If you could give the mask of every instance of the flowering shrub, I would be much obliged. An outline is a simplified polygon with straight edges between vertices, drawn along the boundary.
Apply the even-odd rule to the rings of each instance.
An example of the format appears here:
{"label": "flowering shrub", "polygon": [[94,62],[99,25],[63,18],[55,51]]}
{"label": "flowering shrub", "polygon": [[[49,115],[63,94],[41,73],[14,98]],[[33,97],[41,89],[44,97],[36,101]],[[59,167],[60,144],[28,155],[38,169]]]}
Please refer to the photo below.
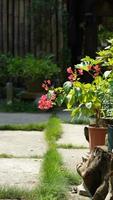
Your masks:
{"label": "flowering shrub", "polygon": [[38,108],[42,110],[48,110],[54,107],[55,106],[61,106],[66,100],[67,102],[68,95],[73,86],[74,82],[76,82],[80,79],[78,78],[83,75],[83,71],[85,70],[89,72],[91,75],[91,76],[95,77],[99,74],[101,70],[99,65],[94,66],[90,66],[85,64],[85,65],[78,66],[80,67],[79,69],[77,65],[73,71],[71,67],[67,68],[68,77],[69,81],[66,81],[63,85],[63,87],[59,87],[57,88],[53,87],[50,80],[44,80],[43,84],[42,82],[42,87],[46,92],[46,94],[41,96],[41,97],[38,103]]}
{"label": "flowering shrub", "polygon": [[78,79],[78,75],[79,77],[82,76],[84,73],[84,71],[87,71],[89,75],[93,77],[94,78],[99,75],[101,74],[101,69],[100,65],[89,65],[89,63],[87,62],[83,62],[79,65],[75,65],[75,69],[73,71],[71,67],[67,68],[67,71],[69,75],[68,78],[70,81],[76,81]]}
{"label": "flowering shrub", "polygon": [[[43,81],[45,82],[41,85],[46,91],[46,95],[41,97],[37,106],[41,109],[46,109],[46,110],[54,107],[55,106],[60,106],[64,103],[66,104],[67,108],[72,110],[72,115],[73,117],[77,116],[78,118],[82,116],[95,116],[96,122],[97,127],[99,124],[100,117],[105,115],[105,109],[104,104],[106,104],[106,101],[109,97],[111,94],[113,97],[113,73],[112,69],[113,63],[113,40],[112,42],[112,46],[102,51],[98,52],[98,57],[96,57],[96,59],[89,58],[91,57],[86,57],[82,59],[80,64],[74,66],[74,69],[70,68],[72,67],[67,68],[68,77],[68,81],[65,82],[62,87],[56,88],[54,88],[49,80]],[[81,82],[81,78],[84,74],[84,72],[86,72],[92,77],[92,81],[91,83],[87,83]],[[103,73],[103,66],[106,67],[105,73]]]}
{"label": "flowering shrub", "polygon": [[64,93],[63,88],[59,87],[57,88],[53,87],[50,80],[45,80],[43,84],[42,82],[42,87],[46,92],[46,94],[41,96],[41,97],[38,103],[38,108],[42,110],[47,110],[53,108],[55,106],[61,106],[65,98],[65,94]]}

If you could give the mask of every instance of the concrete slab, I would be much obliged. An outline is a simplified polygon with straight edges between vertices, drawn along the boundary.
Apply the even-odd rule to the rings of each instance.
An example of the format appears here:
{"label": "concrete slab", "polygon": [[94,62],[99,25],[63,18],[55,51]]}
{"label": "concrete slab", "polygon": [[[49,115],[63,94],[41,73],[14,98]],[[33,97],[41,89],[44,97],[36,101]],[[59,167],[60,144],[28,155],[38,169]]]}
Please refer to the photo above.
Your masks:
{"label": "concrete slab", "polygon": [[76,165],[80,163],[82,160],[82,156],[86,155],[88,151],[87,149],[58,149],[58,150],[62,157],[64,164],[65,167],[70,170],[74,172],[76,171]]}
{"label": "concrete slab", "polygon": [[62,124],[63,129],[63,133],[61,138],[59,139],[57,143],[60,144],[71,144],[79,146],[89,147],[89,143],[86,140],[84,134],[84,129],[85,125],[81,125],[67,124]]}
{"label": "concrete slab", "polygon": [[10,186],[18,187],[24,189],[31,189],[35,187],[39,182],[40,176],[39,174],[42,162],[42,160],[40,159],[14,159],[16,158],[10,159],[6,159],[2,158],[4,159],[0,159],[0,186],[5,187],[12,187]]}
{"label": "concrete slab", "polygon": [[51,115],[51,113],[44,112],[42,113],[38,113],[34,114],[30,113],[0,113],[0,123],[1,125],[6,124],[16,124],[14,123],[18,124],[33,123],[46,122],[49,118]]}
{"label": "concrete slab", "polygon": [[70,113],[71,112],[59,111],[58,112],[52,111],[54,112],[47,111],[43,111],[39,113],[38,114],[38,110],[37,113],[5,113],[1,112],[0,115],[0,125],[7,124],[18,124],[33,123],[47,122],[49,118],[52,114],[52,113],[56,113],[57,116],[63,121],[69,122],[71,120]]}
{"label": "concrete slab", "polygon": [[26,157],[35,156],[43,156],[47,149],[47,145],[44,139],[44,134],[43,132],[35,131],[29,131],[31,132],[25,131],[0,131],[0,154],[10,154],[14,156]]}

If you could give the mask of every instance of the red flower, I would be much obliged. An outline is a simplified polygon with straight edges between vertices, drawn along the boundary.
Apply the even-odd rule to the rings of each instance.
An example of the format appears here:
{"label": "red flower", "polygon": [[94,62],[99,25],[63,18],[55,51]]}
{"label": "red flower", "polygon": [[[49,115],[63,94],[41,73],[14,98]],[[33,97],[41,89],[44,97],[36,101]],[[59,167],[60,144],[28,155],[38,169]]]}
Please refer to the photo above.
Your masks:
{"label": "red flower", "polygon": [[73,72],[71,67],[69,67],[68,69],[67,67],[67,72],[70,74],[74,73]]}
{"label": "red flower", "polygon": [[47,99],[47,95],[42,95],[38,103],[38,108],[42,110],[47,110],[53,107],[53,102],[51,100]]}

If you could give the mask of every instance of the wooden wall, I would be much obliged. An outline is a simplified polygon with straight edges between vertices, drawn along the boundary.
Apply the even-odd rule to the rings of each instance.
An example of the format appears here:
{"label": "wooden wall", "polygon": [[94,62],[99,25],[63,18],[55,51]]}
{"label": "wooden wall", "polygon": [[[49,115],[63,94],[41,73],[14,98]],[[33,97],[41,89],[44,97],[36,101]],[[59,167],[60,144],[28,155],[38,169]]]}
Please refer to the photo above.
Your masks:
{"label": "wooden wall", "polygon": [[31,54],[37,55],[47,53],[51,53],[55,54],[58,60],[61,55],[61,54],[63,46],[63,13],[66,9],[66,4],[62,1],[64,0],[56,0],[56,9],[51,10],[46,12],[46,8],[45,7],[45,12],[36,13],[34,14],[32,10],[32,0],[0,0],[0,53],[6,53],[10,52],[14,55],[18,55],[22,56],[28,53],[33,53]]}

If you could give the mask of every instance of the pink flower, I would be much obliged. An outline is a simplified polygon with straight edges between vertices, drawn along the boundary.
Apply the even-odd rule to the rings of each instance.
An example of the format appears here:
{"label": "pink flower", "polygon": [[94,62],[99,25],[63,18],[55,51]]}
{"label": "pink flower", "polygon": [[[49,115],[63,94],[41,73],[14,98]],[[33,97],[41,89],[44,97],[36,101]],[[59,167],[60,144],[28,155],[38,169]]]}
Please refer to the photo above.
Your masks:
{"label": "pink flower", "polygon": [[99,75],[98,71],[97,73],[94,73],[93,77],[94,75],[94,78],[98,76]]}
{"label": "pink flower", "polygon": [[51,99],[53,102],[56,98],[56,94],[55,93],[51,95]]}
{"label": "pink flower", "polygon": [[47,80],[48,85],[51,85],[51,81],[49,80]]}
{"label": "pink flower", "polygon": [[48,91],[51,84],[51,81],[49,80],[44,80],[44,84],[43,82],[42,87],[43,88],[47,91]]}
{"label": "pink flower", "polygon": [[70,74],[74,73],[73,72],[71,67],[69,67],[68,69],[67,67],[67,72]]}
{"label": "pink flower", "polygon": [[53,107],[53,102],[51,100],[47,99],[47,95],[42,95],[38,103],[38,108],[42,110],[47,110]]}
{"label": "pink flower", "polygon": [[93,68],[96,72],[97,73],[101,71],[101,69],[99,65],[95,65],[97,66],[93,66]]}
{"label": "pink flower", "polygon": [[47,84],[43,83],[42,85],[42,89],[43,87],[47,92],[49,89],[49,88]]}
{"label": "pink flower", "polygon": [[45,109],[49,109],[53,107],[53,104],[51,100],[47,100],[45,103]]}
{"label": "pink flower", "polygon": [[83,75],[83,70],[82,69],[78,69],[78,71],[79,75]]}
{"label": "pink flower", "polygon": [[47,100],[47,95],[42,95],[40,99],[43,101]]}
{"label": "pink flower", "polygon": [[76,74],[70,74],[72,75],[68,76],[68,79],[71,81],[75,81],[77,77]]}

